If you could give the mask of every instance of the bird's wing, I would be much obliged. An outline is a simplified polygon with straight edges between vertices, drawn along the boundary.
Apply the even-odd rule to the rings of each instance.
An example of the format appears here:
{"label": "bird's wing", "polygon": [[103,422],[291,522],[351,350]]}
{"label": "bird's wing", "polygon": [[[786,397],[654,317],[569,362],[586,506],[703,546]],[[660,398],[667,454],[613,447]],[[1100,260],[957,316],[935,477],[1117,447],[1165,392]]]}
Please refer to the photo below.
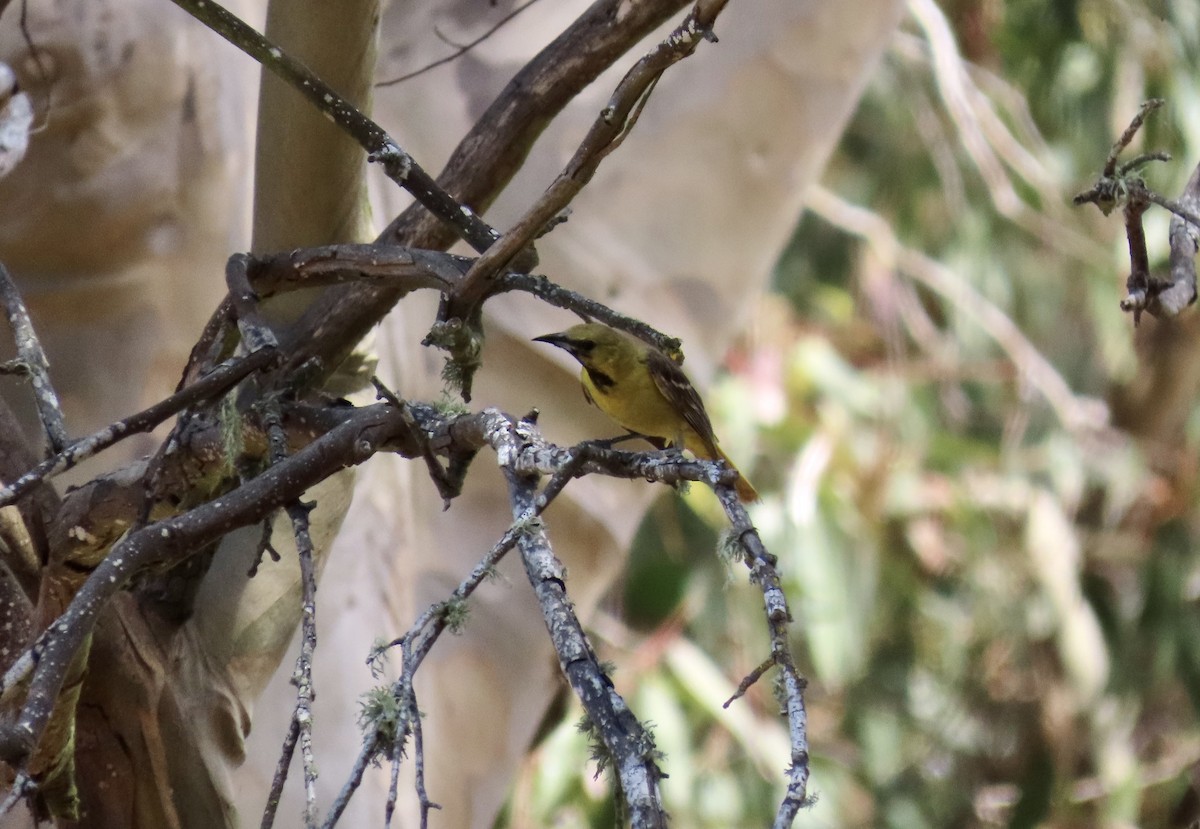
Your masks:
{"label": "bird's wing", "polygon": [[649,349],[647,353],[647,367],[655,385],[675,410],[682,415],[687,425],[699,436],[714,457],[717,456],[716,440],[711,423],[700,397],[682,369],[668,357],[655,349]]}

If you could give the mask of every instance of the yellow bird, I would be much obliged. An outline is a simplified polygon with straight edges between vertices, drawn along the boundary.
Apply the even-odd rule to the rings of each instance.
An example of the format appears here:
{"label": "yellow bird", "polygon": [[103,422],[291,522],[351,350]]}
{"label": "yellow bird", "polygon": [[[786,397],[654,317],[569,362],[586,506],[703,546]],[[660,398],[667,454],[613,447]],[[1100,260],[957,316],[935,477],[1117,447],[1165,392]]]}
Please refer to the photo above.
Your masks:
{"label": "yellow bird", "polygon": [[[723,461],[737,472],[737,467],[720,448],[701,398],[679,365],[656,348],[602,324],[585,322],[561,332],[533,338],[563,348],[583,366],[580,378],[586,398],[622,427],[646,438],[661,448],[666,445],[685,448],[698,458]],[[757,501],[759,494],[740,471],[735,490],[743,502]]]}

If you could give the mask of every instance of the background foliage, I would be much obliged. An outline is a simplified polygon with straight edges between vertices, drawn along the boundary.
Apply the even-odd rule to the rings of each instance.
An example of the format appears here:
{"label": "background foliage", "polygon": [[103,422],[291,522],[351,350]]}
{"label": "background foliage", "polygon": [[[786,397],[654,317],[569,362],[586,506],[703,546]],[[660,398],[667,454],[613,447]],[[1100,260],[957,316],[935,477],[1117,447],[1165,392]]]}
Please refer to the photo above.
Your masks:
{"label": "background foliage", "polygon": [[[1200,417],[1191,383],[1163,356],[1162,341],[1194,342],[1196,323],[1144,321],[1138,332],[1118,308],[1128,263],[1120,219],[1070,207],[1070,197],[1093,180],[1113,140],[1146,97],[1167,99],[1134,148],[1166,149],[1176,160],[1150,169],[1147,182],[1162,194],[1176,196],[1200,157],[1200,7],[1193,2],[916,0],[778,267],[775,294],[763,300],[746,342],[729,357],[729,373],[708,397],[724,443],[766,495],[754,514],[771,549],[779,553],[797,611],[795,638],[806,668],[816,802],[802,826],[1185,826],[1198,815],[1190,778],[1200,755],[1200,565],[1196,555],[1195,474]],[[661,500],[640,533],[625,583],[597,630],[638,713],[653,722],[671,773],[663,791],[677,826],[768,826],[785,742],[768,688],[721,709],[762,644],[754,592],[715,556],[721,520],[702,491]],[[607,779],[595,776],[586,740],[569,716],[537,747],[500,822],[506,826],[613,825]],[[1147,220],[1152,256],[1166,257],[1166,214],[1156,210]]]}

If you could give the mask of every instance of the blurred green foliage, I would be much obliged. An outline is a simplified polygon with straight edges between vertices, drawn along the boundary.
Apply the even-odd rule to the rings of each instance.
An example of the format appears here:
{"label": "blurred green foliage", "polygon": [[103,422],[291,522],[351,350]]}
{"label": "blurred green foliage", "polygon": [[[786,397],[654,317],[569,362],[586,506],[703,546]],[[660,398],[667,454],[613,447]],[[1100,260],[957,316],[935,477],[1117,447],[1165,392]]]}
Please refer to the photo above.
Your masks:
{"label": "blurred green foliage", "polygon": [[[811,683],[807,694],[815,803],[797,825],[826,827],[1187,826],[1200,815],[1191,780],[1200,756],[1200,527],[1196,516],[1200,372],[1188,370],[1188,354],[1200,341],[1195,309],[1174,325],[1145,319],[1137,332],[1118,308],[1128,264],[1120,219],[1069,206],[1072,194],[1090,185],[1114,140],[1146,97],[1167,98],[1133,147],[1169,150],[1177,161],[1149,169],[1148,184],[1174,198],[1200,159],[1200,4],[1192,0],[945,0],[940,7],[954,40],[941,39],[930,3],[915,2],[826,172],[825,188],[778,263],[777,296],[764,301],[753,340],[731,358],[731,374],[708,397],[730,456],[742,459],[765,497],[752,514],[780,561],[796,616],[793,641]],[[657,504],[637,540],[625,586],[600,636],[634,710],[652,722],[669,776],[662,788],[676,826],[766,827],[779,801],[787,743],[768,682],[724,710],[720,705],[767,651],[760,599],[740,568],[712,555],[722,521],[708,493],[698,488]],[[586,739],[565,722],[534,753],[501,823],[507,826],[612,826],[610,783],[591,779]],[[1157,210],[1146,216],[1154,268],[1165,265],[1167,215]],[[922,255],[892,254],[848,206],[882,219],[897,245]],[[949,46],[966,60],[956,81],[936,71]],[[993,311],[1016,325],[980,325]],[[1046,402],[1061,380],[1070,399]]]}

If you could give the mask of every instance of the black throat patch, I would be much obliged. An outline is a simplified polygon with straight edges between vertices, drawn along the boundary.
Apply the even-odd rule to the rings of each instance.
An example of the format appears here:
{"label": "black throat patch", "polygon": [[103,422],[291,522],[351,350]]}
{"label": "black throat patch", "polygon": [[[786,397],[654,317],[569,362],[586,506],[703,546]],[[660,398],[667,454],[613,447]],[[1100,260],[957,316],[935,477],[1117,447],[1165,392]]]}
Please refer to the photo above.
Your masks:
{"label": "black throat patch", "polygon": [[587,368],[586,370],[592,383],[599,392],[604,393],[608,393],[615,385],[615,381],[608,375],[594,368]]}

